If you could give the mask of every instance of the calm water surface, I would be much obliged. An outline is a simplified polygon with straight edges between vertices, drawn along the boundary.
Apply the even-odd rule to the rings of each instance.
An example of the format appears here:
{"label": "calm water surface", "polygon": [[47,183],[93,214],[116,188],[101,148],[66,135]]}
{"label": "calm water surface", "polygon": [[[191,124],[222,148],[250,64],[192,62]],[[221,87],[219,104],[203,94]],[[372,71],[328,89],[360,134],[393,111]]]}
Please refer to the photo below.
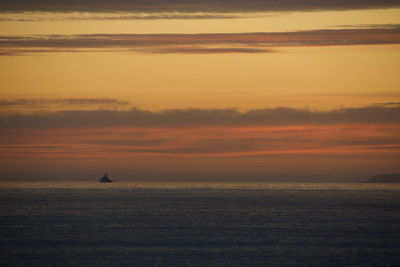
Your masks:
{"label": "calm water surface", "polygon": [[400,184],[371,184],[231,183],[125,183],[102,184],[93,182],[35,182],[7,183],[3,181],[0,185],[0,266],[313,266],[400,266]]}

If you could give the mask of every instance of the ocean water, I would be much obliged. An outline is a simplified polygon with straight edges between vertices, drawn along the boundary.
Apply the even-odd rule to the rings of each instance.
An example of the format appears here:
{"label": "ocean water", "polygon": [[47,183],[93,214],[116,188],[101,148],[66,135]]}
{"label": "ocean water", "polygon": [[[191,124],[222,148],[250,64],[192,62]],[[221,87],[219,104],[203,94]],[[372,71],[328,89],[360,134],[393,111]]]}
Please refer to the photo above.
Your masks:
{"label": "ocean water", "polygon": [[0,186],[0,266],[342,266],[400,266],[400,184],[370,184],[228,183],[124,183],[103,184],[92,182],[81,182],[77,183],[63,182],[10,183],[2,182]]}

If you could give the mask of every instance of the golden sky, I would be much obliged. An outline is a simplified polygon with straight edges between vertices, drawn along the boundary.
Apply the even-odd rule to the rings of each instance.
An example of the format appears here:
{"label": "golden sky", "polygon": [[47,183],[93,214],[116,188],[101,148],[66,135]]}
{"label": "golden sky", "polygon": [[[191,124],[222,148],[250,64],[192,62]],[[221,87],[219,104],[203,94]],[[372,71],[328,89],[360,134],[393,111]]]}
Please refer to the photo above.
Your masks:
{"label": "golden sky", "polygon": [[400,102],[400,5],[395,1],[335,1],[335,5],[324,1],[250,1],[245,5],[240,1],[174,1],[174,4],[156,0],[147,1],[118,1],[102,0],[78,2],[72,5],[67,1],[36,3],[32,0],[16,1],[7,0],[0,4],[0,148],[1,168],[6,170],[8,179],[50,179],[59,171],[85,180],[94,172],[102,172],[103,166],[126,179],[180,180],[191,179],[253,180],[306,179],[353,179],[381,172],[400,172]]}

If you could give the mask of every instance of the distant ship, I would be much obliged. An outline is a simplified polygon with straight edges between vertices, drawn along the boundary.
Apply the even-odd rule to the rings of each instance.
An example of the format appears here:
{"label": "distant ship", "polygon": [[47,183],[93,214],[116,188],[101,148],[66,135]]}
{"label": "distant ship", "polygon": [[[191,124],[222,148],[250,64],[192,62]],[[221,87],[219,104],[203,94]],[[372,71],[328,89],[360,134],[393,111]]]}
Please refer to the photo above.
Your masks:
{"label": "distant ship", "polygon": [[100,183],[112,183],[113,181],[114,180],[109,179],[106,172],[105,172],[103,177],[100,179],[99,180]]}

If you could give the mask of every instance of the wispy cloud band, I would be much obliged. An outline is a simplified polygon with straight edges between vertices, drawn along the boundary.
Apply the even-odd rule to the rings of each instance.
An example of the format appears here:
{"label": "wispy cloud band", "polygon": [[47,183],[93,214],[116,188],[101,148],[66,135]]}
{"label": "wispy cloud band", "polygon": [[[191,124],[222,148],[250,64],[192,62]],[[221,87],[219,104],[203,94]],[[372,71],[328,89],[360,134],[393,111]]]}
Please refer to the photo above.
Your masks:
{"label": "wispy cloud band", "polygon": [[127,51],[148,53],[252,53],[271,52],[273,47],[314,46],[345,45],[400,44],[400,28],[390,29],[357,29],[323,30],[269,33],[231,33],[209,34],[108,34],[54,35],[12,36],[0,36],[0,54],[7,55],[40,52],[88,51],[89,48],[95,51]]}
{"label": "wispy cloud band", "polygon": [[29,22],[52,21],[64,21],[68,20],[75,21],[102,21],[125,20],[165,20],[169,19],[190,20],[221,19],[259,18],[269,16],[264,13],[231,13],[223,12],[225,13],[217,12],[212,13],[194,12],[157,12],[149,13],[127,12],[114,12],[110,13],[96,12],[95,13],[91,12],[45,12],[35,11],[33,12],[6,12],[0,13],[0,22],[8,22],[12,21],[17,22]]}
{"label": "wispy cloud band", "polygon": [[56,104],[57,105],[94,105],[109,104],[128,105],[129,103],[128,101],[124,101],[112,98],[58,98],[54,99],[36,98],[26,99],[4,100],[0,100],[0,107],[21,106],[25,107],[30,106],[36,106]]}
{"label": "wispy cloud band", "polygon": [[96,110],[101,109],[105,110],[126,109],[130,108],[132,106],[130,102],[112,98],[27,98],[23,99],[19,99],[9,100],[0,99],[0,114],[6,115],[7,114],[31,114],[35,112],[44,112],[51,110],[54,112],[58,111],[73,110]]}
{"label": "wispy cloud band", "polygon": [[236,12],[269,11],[319,10],[344,10],[355,9],[378,8],[387,8],[400,6],[399,0],[332,0],[328,1],[324,0],[282,0],[278,1],[274,0],[252,0],[248,1],[236,0],[175,0],[171,1],[161,0],[88,0],[75,1],[61,0],[56,1],[50,0],[39,1],[33,0],[1,0],[0,5],[0,11],[65,11],[105,12],[125,11],[148,12],[200,12]]}

